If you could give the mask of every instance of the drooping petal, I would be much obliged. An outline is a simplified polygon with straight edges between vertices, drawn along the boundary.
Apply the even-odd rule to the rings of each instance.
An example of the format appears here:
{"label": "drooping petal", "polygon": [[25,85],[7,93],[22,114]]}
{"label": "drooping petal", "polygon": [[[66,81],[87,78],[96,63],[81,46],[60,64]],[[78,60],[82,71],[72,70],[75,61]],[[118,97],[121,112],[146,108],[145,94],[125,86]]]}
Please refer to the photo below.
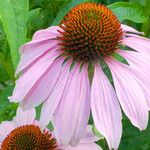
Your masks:
{"label": "drooping petal", "polygon": [[[31,90],[30,90],[21,103],[21,106],[25,109],[29,109],[37,106],[47,99],[55,86],[55,83],[56,85],[58,78],[59,80],[59,75],[61,71],[62,66],[64,59],[59,59],[57,60],[52,64],[50,68],[48,68],[44,74],[42,76],[40,80],[38,80]],[[51,102],[50,103],[51,105]]]}
{"label": "drooping petal", "polygon": [[76,65],[70,72],[65,88],[62,95],[61,100],[54,115],[54,119],[55,133],[59,143],[65,145],[70,143],[72,145],[76,145],[82,137],[84,134],[87,124],[89,118],[90,110],[90,102],[89,98],[90,94],[90,87],[88,77],[87,67],[83,67],[81,73],[80,70],[80,66]]}
{"label": "drooping petal", "polygon": [[129,26],[122,24],[121,23],[121,27],[124,32],[132,32],[138,34],[143,34],[143,32],[140,32],[133,28]]}
{"label": "drooping petal", "polygon": [[58,30],[62,31],[60,30],[63,30],[58,26],[52,26],[46,29],[39,30],[36,32],[34,34],[32,38],[33,42],[35,40],[43,40],[57,38],[55,37],[59,36],[59,34]]}
{"label": "drooping petal", "polygon": [[26,45],[25,44],[24,49],[28,49],[30,51],[25,51],[25,52],[21,54],[21,58],[16,71],[16,74],[20,72],[20,71],[24,71],[29,65],[29,67],[34,64],[42,57],[46,54],[44,53],[51,53],[55,50],[56,51],[58,51],[58,42],[53,40],[54,41],[47,41],[35,43],[31,45]]}
{"label": "drooping petal", "polygon": [[[61,70],[59,69],[60,70],[59,75],[59,76],[54,74],[54,78],[52,75],[48,77],[51,78],[51,82],[49,83],[53,85],[53,86],[54,87],[50,89],[52,90],[51,91],[47,99],[44,103],[41,111],[40,122],[41,126],[45,127],[49,123],[52,118],[55,111],[61,98],[63,94],[64,89],[68,78],[68,75],[71,73],[69,72],[71,63],[70,62],[66,62],[63,66],[61,64]],[[58,67],[53,66],[52,70],[53,71],[49,73],[52,73],[55,68],[58,72]],[[46,82],[50,81],[47,78]],[[55,84],[54,86],[53,83],[54,81],[55,83]]]}
{"label": "drooping petal", "polygon": [[131,68],[128,66],[120,63],[110,58],[106,60],[107,63],[110,68],[112,74],[115,87],[117,95],[119,99],[121,105],[125,113],[128,117],[134,126],[138,127],[141,130],[145,129],[147,127],[148,119],[148,107],[147,107],[145,95],[144,96],[143,90],[136,80],[132,74]]}
{"label": "drooping petal", "polygon": [[134,76],[139,84],[143,90],[143,92],[145,96],[148,108],[150,111],[150,91],[149,93],[150,85],[150,79],[145,75],[147,74],[143,74],[139,73],[139,71],[138,70],[134,70],[132,71]]}
{"label": "drooping petal", "polygon": [[51,65],[58,55],[57,52],[52,52],[54,53],[48,53],[44,56],[35,64],[28,70],[16,81],[16,85],[14,89],[13,94],[10,98],[9,96],[10,101],[17,102],[18,102],[24,99],[28,92],[29,92],[36,82],[38,82],[42,77],[42,76]]}
{"label": "drooping petal", "polygon": [[140,72],[148,75],[146,76],[149,77],[150,77],[149,75],[150,69],[149,65],[150,59],[150,55],[148,54],[142,54],[137,52],[122,50],[118,50],[117,53],[118,53],[122,56],[128,61],[129,65],[130,65]]}
{"label": "drooping petal", "polygon": [[85,133],[84,137],[80,140],[80,143],[83,143],[81,144],[86,143],[92,143],[97,141],[101,139],[97,137],[96,137],[92,131],[92,126],[88,125],[86,130]]}
{"label": "drooping petal", "polygon": [[94,135],[90,126],[87,126],[87,129],[86,129],[84,137],[80,140],[80,143],[76,146],[75,147],[71,146],[61,146],[60,149],[67,150],[102,150],[101,147],[98,146],[95,142],[99,140],[99,138],[98,138]]}
{"label": "drooping petal", "polygon": [[8,121],[3,121],[0,125],[0,146],[3,141],[11,131],[15,129],[15,126],[12,122]]}
{"label": "drooping petal", "polygon": [[124,38],[122,41],[122,43],[129,47],[130,47],[135,50],[142,53],[150,54],[150,40],[145,38],[135,37],[127,37],[129,38]]}
{"label": "drooping petal", "polygon": [[92,84],[91,95],[91,105],[93,118],[95,123],[96,127],[99,131],[106,139],[108,143],[110,149],[114,148],[115,150],[117,149],[120,142],[121,137],[122,133],[122,126],[121,121],[122,117],[120,108],[115,91],[114,90],[107,78],[100,67],[100,65],[95,65],[95,70]]}
{"label": "drooping petal", "polygon": [[35,117],[36,117],[36,113],[35,109],[32,109],[25,111],[20,107],[18,107],[16,116],[13,118],[13,122],[18,126],[21,126],[29,124],[29,125],[34,123]]}
{"label": "drooping petal", "polygon": [[131,37],[135,37],[139,38],[148,39],[144,37],[137,34],[131,33],[126,33],[125,36],[126,38]]}
{"label": "drooping petal", "polygon": [[61,148],[64,150],[102,150],[102,148],[95,143],[87,143],[85,144],[79,144],[76,146],[75,147],[71,146],[62,146]]}
{"label": "drooping petal", "polygon": [[31,64],[36,62],[38,58],[48,51],[50,52],[54,49],[58,50],[58,40],[54,39],[55,37],[56,39],[58,35],[59,37],[59,33],[56,31],[60,28],[58,27],[50,27],[50,28],[38,31],[33,35],[33,37],[32,41],[27,43],[23,45],[20,49],[21,58],[19,64],[17,68],[16,73],[18,73],[23,70],[28,66]]}
{"label": "drooping petal", "polygon": [[136,79],[136,80],[140,85],[143,90],[144,93],[146,98],[147,104],[150,110],[150,94],[149,90],[150,84],[150,77],[149,73],[150,71],[149,64],[150,60],[150,56],[136,52],[130,51],[118,50],[117,52],[127,60],[130,66],[131,64],[132,68],[132,74]]}

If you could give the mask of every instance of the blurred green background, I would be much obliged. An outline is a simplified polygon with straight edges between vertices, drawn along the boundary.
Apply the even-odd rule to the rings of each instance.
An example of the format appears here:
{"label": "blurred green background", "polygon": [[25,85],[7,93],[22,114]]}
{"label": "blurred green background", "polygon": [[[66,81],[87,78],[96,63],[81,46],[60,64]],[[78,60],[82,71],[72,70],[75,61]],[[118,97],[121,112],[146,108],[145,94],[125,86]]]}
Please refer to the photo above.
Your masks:
{"label": "blurred green background", "polygon": [[[15,82],[15,74],[14,76],[15,69],[19,60],[19,55],[18,50],[21,45],[27,41],[31,40],[33,34],[36,31],[43,28],[46,28],[52,25],[58,25],[65,14],[74,6],[80,3],[90,1],[94,2],[101,3],[108,6],[118,17],[121,22],[129,25],[135,28],[140,31],[144,32],[146,37],[150,38],[150,0],[125,0],[121,1],[117,0],[0,0],[0,122],[4,120],[11,120],[15,114],[17,106],[17,104],[9,103],[7,97],[11,95]],[[139,130],[132,126],[128,119],[124,115],[123,120],[123,134],[119,149],[120,150],[150,150],[150,123],[145,131],[141,132]],[[104,139],[98,142],[103,148],[105,150],[109,149],[108,148],[105,140]]]}

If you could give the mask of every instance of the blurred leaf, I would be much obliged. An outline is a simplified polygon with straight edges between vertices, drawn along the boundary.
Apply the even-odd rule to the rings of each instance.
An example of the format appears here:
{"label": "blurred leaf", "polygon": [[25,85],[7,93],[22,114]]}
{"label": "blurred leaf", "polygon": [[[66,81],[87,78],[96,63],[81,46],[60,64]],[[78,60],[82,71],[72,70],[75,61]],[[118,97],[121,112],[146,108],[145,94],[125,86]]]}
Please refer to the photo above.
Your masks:
{"label": "blurred leaf", "polygon": [[135,127],[132,125],[126,117],[124,117],[123,122],[123,134],[119,149],[120,150],[150,150],[150,121],[147,128],[147,129],[141,132]]}
{"label": "blurred leaf", "polygon": [[7,97],[10,96],[14,87],[12,86],[7,86],[5,89],[1,90],[0,91],[0,122],[5,120],[9,120],[12,119],[12,118],[15,114],[17,106],[17,104],[11,103],[9,102]]}
{"label": "blurred leaf", "polygon": [[145,36],[150,38],[150,0],[145,0],[145,4],[146,3],[144,7],[145,13],[148,17],[148,19],[144,22],[142,31],[144,31],[145,35]]}
{"label": "blurred leaf", "polygon": [[119,0],[107,0],[107,4],[110,4],[121,1]]}
{"label": "blurred leaf", "polygon": [[27,22],[30,22],[30,19],[31,21],[33,17],[34,19],[34,16],[38,14],[41,8],[38,8],[34,9],[30,11],[29,10],[28,18]]}
{"label": "blurred leaf", "polygon": [[[4,32],[2,26],[0,21],[0,64],[1,68],[0,73],[0,80],[2,83],[3,78],[5,83],[6,79],[5,77],[7,77],[7,80],[11,78],[12,80],[16,79],[14,77],[14,69],[13,67],[11,58],[8,44],[5,33]],[[9,74],[9,78],[8,76]]]}
{"label": "blurred leaf", "polygon": [[93,2],[98,2],[99,1],[100,3],[100,0],[72,0],[72,1],[68,3],[68,2],[63,5],[57,15],[53,23],[51,24],[54,25],[58,25],[63,18],[67,13],[67,11],[68,13],[70,9],[79,4],[82,3],[90,1]]}
{"label": "blurred leaf", "polygon": [[37,10],[35,14],[34,12],[34,15],[29,19],[27,23],[28,31],[27,37],[30,38],[31,38],[35,31],[40,30],[38,29],[46,28],[50,26],[51,26],[52,23],[54,19],[55,19],[58,12],[62,5],[67,1],[69,0],[45,0],[47,1],[43,0],[34,0],[30,1],[30,12],[36,9]]}
{"label": "blurred leaf", "polygon": [[130,0],[130,2],[133,2],[138,3],[144,5],[145,5],[146,1],[145,3],[146,0]]}
{"label": "blurred leaf", "polygon": [[135,3],[121,2],[117,2],[115,3],[114,3],[108,6],[116,15],[121,22],[127,19],[128,20],[135,21],[133,22],[140,23],[145,22],[146,18],[147,19],[145,15],[144,10],[142,6],[142,5]]}
{"label": "blurred leaf", "polygon": [[7,46],[7,41],[5,33],[4,33],[1,21],[0,22],[0,52],[4,54],[5,55],[7,55],[7,50],[6,52]]}
{"label": "blurred leaf", "polygon": [[18,49],[26,40],[26,23],[28,15],[28,0],[0,0],[0,18],[2,22],[5,33],[6,33],[7,39],[9,43],[10,47],[10,51],[11,53],[14,66],[16,67],[17,64],[19,59],[18,50]]}
{"label": "blurred leaf", "polygon": [[4,82],[9,80],[9,77],[6,71],[2,66],[0,63],[0,83]]}

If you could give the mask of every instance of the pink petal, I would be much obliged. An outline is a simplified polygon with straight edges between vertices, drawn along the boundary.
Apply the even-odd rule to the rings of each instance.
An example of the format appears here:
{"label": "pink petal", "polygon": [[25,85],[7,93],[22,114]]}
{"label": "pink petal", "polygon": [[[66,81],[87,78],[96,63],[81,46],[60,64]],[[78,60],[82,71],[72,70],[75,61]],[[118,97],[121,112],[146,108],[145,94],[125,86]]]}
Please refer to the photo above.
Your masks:
{"label": "pink petal", "polygon": [[145,54],[132,51],[120,50],[118,50],[117,53],[118,53],[122,56],[128,61],[129,65],[130,65],[136,69],[140,71],[138,72],[145,73],[147,74],[147,78],[149,76],[150,78],[149,74],[150,70],[149,64],[150,60],[150,56],[149,54]]}
{"label": "pink petal", "polygon": [[35,40],[42,40],[56,38],[58,35],[59,37],[59,33],[58,30],[63,30],[58,26],[53,26],[49,27],[50,28],[40,30],[34,33],[32,40],[34,41]]}
{"label": "pink petal", "polygon": [[120,103],[125,113],[128,117],[134,126],[138,127],[141,130],[145,129],[147,127],[148,119],[148,108],[146,103],[146,99],[141,86],[140,86],[136,80],[133,75],[130,67],[126,65],[124,65],[114,60],[112,60],[110,59],[112,58],[106,60],[106,61],[110,68],[112,74],[115,87]]}
{"label": "pink petal", "polygon": [[124,43],[122,44],[126,44],[125,45],[130,47],[135,50],[142,53],[146,53],[150,54],[150,40],[145,38],[140,37],[142,38],[134,37],[127,37],[129,38],[124,38],[122,42]]}
{"label": "pink petal", "polygon": [[80,140],[80,143],[84,144],[87,143],[93,143],[99,140],[99,138],[94,135],[92,131],[92,126],[88,125],[86,130],[85,133],[84,137]]}
{"label": "pink petal", "polygon": [[54,49],[58,50],[58,42],[57,37],[59,36],[59,32],[57,32],[57,30],[61,30],[60,28],[56,26],[57,27],[50,27],[50,28],[37,31],[33,36],[33,37],[32,41],[25,44],[20,48],[21,59],[17,68],[16,74],[23,70],[32,63],[34,63],[36,60],[37,59],[46,52]]}
{"label": "pink petal", "polygon": [[143,90],[143,92],[145,96],[147,105],[149,110],[150,110],[150,91],[149,93],[150,85],[150,79],[148,78],[147,77],[145,74],[141,74],[136,70],[134,70],[132,71],[135,76],[136,79],[139,84]]}
{"label": "pink petal", "polygon": [[87,128],[84,136],[80,141],[80,143],[76,146],[75,147],[71,146],[67,145],[69,146],[61,146],[60,149],[65,150],[102,150],[98,145],[93,142],[100,140],[93,134],[93,133],[90,126],[87,126]]}
{"label": "pink petal", "polygon": [[11,122],[7,121],[3,121],[0,125],[0,146],[3,141],[11,131],[15,129],[15,125]]}
{"label": "pink petal", "polygon": [[75,147],[71,146],[62,146],[61,148],[64,150],[102,150],[102,148],[95,143],[87,143],[85,144],[79,144],[76,146]]}
{"label": "pink petal", "polygon": [[54,88],[57,81],[59,77],[59,76],[62,66],[64,59],[59,59],[55,61],[45,72],[40,79],[41,80],[38,80],[32,88],[25,97],[21,103],[21,106],[25,109],[30,109],[37,106],[47,99],[47,98],[53,90],[53,88]]}
{"label": "pink petal", "polygon": [[80,70],[80,66],[76,65],[70,72],[65,88],[62,95],[61,100],[54,115],[54,123],[56,136],[60,144],[64,144],[65,145],[70,143],[72,145],[76,145],[83,136],[86,128],[89,117],[90,111],[90,102],[89,98],[90,94],[90,87],[88,77],[87,67],[83,67],[81,73]]}
{"label": "pink petal", "polygon": [[41,57],[44,57],[42,56],[46,54],[44,53],[51,53],[52,49],[53,51],[57,51],[59,47],[58,46],[58,41],[54,40],[44,40],[46,41],[35,42],[31,42],[26,44],[21,47],[22,51],[24,50],[24,52],[22,52],[20,61],[17,68],[16,73],[19,73],[20,71],[24,71],[27,67],[33,64],[38,61]]}
{"label": "pink petal", "polygon": [[[55,85],[54,84],[52,89],[51,87],[51,91],[47,99],[44,103],[42,109],[40,119],[41,126],[43,126],[43,127],[49,124],[50,120],[51,120],[56,109],[61,98],[67,81],[68,77],[69,73],[70,75],[69,69],[70,71],[70,64],[71,63],[67,62],[62,66],[61,64],[61,71],[59,72],[59,76],[55,76],[55,75],[55,73],[53,78],[52,74],[49,78],[51,78],[51,82],[52,85],[54,81],[52,81],[53,80],[55,80]],[[58,70],[59,68],[54,66],[52,69],[53,71],[54,69]],[[48,80],[45,81],[48,82]],[[56,77],[56,79],[54,78],[55,77]]]}
{"label": "pink petal", "polygon": [[115,150],[118,149],[118,146],[120,142],[122,131],[122,126],[121,121],[122,117],[120,107],[114,90],[107,78],[100,67],[100,65],[95,65],[95,71],[92,84],[91,95],[91,106],[93,117],[96,127],[99,131],[106,139],[108,143],[110,149],[114,148]]}
{"label": "pink petal", "polygon": [[128,33],[126,33],[125,36],[128,37],[134,37],[148,39],[146,38],[145,38],[136,34]]}
{"label": "pink petal", "polygon": [[51,65],[58,55],[57,52],[52,52],[54,53],[48,53],[44,56],[35,64],[28,70],[16,81],[16,85],[14,89],[13,94],[10,98],[9,96],[10,101],[17,102],[18,102],[24,99],[27,94],[38,80],[40,80],[41,77]]}
{"label": "pink petal", "polygon": [[149,90],[150,84],[150,74],[149,76],[150,69],[149,64],[150,60],[150,56],[139,53],[130,51],[119,50],[118,53],[124,57],[132,67],[133,70],[131,70],[136,79],[140,85],[143,89],[143,91],[146,97],[147,104],[150,110],[150,94]]}
{"label": "pink petal", "polygon": [[121,27],[124,32],[132,32],[138,34],[143,34],[143,32],[140,32],[133,28],[129,26],[121,24]]}
{"label": "pink petal", "polygon": [[20,107],[18,107],[16,117],[13,118],[13,121],[18,127],[21,126],[28,124],[29,125],[34,123],[36,115],[36,113],[35,109],[32,109],[25,111]]}

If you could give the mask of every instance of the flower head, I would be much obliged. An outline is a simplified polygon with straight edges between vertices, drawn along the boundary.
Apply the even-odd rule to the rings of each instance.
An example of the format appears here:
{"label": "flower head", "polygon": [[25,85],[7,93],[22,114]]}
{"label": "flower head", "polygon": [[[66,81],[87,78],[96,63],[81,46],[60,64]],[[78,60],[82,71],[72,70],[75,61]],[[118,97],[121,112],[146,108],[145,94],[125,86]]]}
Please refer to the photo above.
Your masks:
{"label": "flower head", "polygon": [[51,132],[47,130],[46,129],[42,131],[42,130],[35,119],[35,109],[32,109],[28,111],[24,112],[23,111],[21,108],[18,108],[17,112],[17,116],[14,118],[12,122],[6,121],[2,122],[0,125],[0,130],[1,148],[2,150],[6,150],[17,149],[17,150],[28,149],[35,150],[33,149],[40,150],[56,150],[58,149],[58,145],[55,138],[53,137]]}
{"label": "flower head", "polygon": [[61,44],[61,49],[66,57],[71,57],[74,61],[81,62],[85,63],[98,60],[101,57],[103,57],[111,55],[117,48],[121,39],[122,39],[122,34],[121,25],[116,16],[106,7],[102,5],[93,3],[84,3],[75,7],[66,15],[62,21],[62,25],[60,26],[62,30],[57,30],[59,31],[61,35],[57,38],[61,41],[60,46]]}
{"label": "flower head", "polygon": [[52,132],[47,129],[42,130],[37,120],[35,120],[35,109],[27,110],[29,111],[24,111],[20,108],[18,108],[16,117],[11,121],[5,121],[0,124],[0,149],[3,150],[13,150],[11,149],[20,150],[61,150],[82,150],[87,148],[87,147],[91,150],[100,150],[101,148],[97,145],[94,142],[99,139],[97,139],[93,134],[89,128],[90,127],[87,128],[86,133],[80,143],[80,144],[75,147],[74,147],[67,145],[68,146],[63,145],[59,145],[57,141],[52,134]]}
{"label": "flower head", "polygon": [[[32,41],[25,44],[20,48],[21,59],[16,72],[21,74],[19,78],[16,82],[16,86],[10,100],[14,102],[20,102],[20,105],[25,109],[29,109],[38,105],[44,102],[40,122],[45,125],[47,125],[54,115],[54,123],[56,135],[59,143],[66,144],[76,145],[83,136],[89,117],[91,109],[95,124],[100,133],[104,135],[107,140],[110,149],[112,148],[117,149],[121,138],[122,130],[121,118],[122,119],[120,105],[132,124],[142,130],[146,128],[148,120],[148,111],[150,107],[149,93],[149,89],[148,89],[150,81],[149,75],[150,47],[150,40],[141,36],[143,34],[133,28],[119,23],[116,17],[111,10],[100,4],[90,3],[83,3],[70,10],[63,20],[61,25],[52,27],[38,31],[33,36]],[[114,88],[108,79],[106,69],[112,74]],[[89,72],[91,65],[94,70],[91,85],[89,79]],[[126,63],[120,62],[120,58],[118,61],[118,55],[121,59],[126,60]]]}

